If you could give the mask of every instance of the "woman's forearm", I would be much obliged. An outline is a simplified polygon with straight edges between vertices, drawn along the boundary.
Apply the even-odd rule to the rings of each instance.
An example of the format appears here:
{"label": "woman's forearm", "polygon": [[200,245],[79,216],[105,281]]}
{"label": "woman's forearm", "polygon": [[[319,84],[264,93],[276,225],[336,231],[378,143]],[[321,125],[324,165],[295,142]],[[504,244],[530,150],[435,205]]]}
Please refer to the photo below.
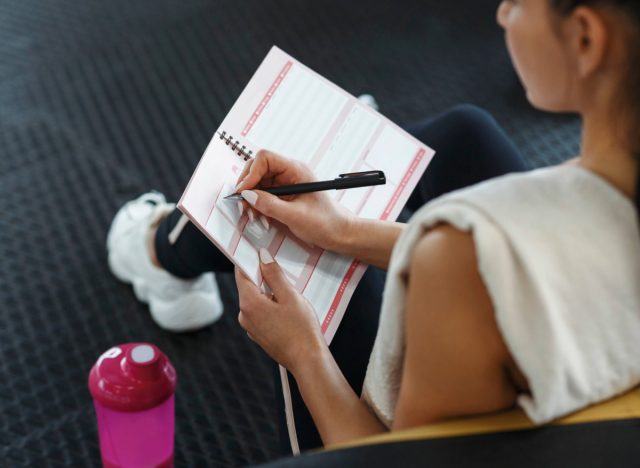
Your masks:
{"label": "woman's forearm", "polygon": [[385,432],[386,428],[360,399],[353,390],[342,374],[328,348],[324,347],[292,371],[306,405],[309,410],[325,446],[332,445],[363,437]]}
{"label": "woman's forearm", "polygon": [[388,266],[392,251],[396,242],[406,225],[401,223],[359,218],[354,218],[348,227],[344,236],[335,240],[335,244],[331,250],[343,255],[357,258],[366,263],[386,270]]}

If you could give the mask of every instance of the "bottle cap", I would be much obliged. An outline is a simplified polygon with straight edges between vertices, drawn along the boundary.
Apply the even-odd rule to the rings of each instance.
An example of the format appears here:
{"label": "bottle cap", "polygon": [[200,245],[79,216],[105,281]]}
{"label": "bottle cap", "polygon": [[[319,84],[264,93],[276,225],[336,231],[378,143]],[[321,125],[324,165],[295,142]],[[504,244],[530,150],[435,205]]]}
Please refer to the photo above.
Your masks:
{"label": "bottle cap", "polygon": [[152,408],[162,403],[174,393],[176,382],[176,372],[167,357],[154,345],[147,343],[129,343],[113,347],[101,355],[91,370],[89,376],[89,389],[93,398],[108,408],[120,411],[140,411]]}

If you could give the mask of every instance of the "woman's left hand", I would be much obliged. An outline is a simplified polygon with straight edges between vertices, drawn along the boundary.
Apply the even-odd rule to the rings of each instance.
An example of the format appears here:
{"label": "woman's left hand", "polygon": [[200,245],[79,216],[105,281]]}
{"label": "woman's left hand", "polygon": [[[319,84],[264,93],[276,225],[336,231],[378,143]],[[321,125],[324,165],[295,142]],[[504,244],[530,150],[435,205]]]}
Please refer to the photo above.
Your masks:
{"label": "woman's left hand", "polygon": [[265,249],[260,250],[260,265],[263,278],[273,293],[264,295],[257,286],[236,267],[235,272],[236,283],[238,288],[240,308],[238,319],[241,327],[247,332],[249,337],[265,350],[271,357],[290,371],[295,372],[296,367],[326,346],[317,317],[312,307],[304,297],[295,290],[280,267]]}

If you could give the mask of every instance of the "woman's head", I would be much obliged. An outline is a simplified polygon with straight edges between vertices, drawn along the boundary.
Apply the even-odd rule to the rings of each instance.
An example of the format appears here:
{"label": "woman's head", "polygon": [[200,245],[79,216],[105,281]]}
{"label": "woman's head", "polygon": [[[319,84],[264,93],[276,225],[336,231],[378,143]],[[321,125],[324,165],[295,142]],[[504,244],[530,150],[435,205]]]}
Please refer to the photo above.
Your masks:
{"label": "woman's head", "polygon": [[596,107],[608,106],[603,111],[620,111],[622,106],[633,107],[634,121],[640,116],[640,0],[502,0],[497,13],[498,22],[505,30],[507,43],[516,69],[526,89],[528,98],[533,105],[544,110],[586,112]]}

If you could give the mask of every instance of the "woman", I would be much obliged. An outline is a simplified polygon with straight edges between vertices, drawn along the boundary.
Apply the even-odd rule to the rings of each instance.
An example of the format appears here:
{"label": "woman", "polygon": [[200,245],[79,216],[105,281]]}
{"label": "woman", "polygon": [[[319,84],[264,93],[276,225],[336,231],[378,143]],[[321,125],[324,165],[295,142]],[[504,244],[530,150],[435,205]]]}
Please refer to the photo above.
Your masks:
{"label": "woman", "polygon": [[[316,427],[325,445],[386,431],[402,429],[455,417],[485,413],[520,405],[534,422],[543,423],[633,387],[640,382],[640,251],[637,214],[632,202],[637,196],[640,96],[640,0],[504,0],[498,10],[498,23],[505,29],[508,48],[532,105],[552,112],[580,112],[584,125],[580,156],[566,165],[497,178],[440,197],[418,210],[409,225],[358,219],[341,209],[322,193],[306,194],[282,200],[258,189],[262,180],[282,184],[307,181],[314,177],[305,167],[263,150],[244,172],[238,187],[251,209],[287,224],[296,235],[311,243],[389,270],[378,332],[367,366],[362,399],[358,395],[370,344],[361,345],[369,323],[375,323],[375,296],[355,294],[335,340],[343,342],[342,358],[325,344],[313,309],[290,285],[266,250],[260,253],[262,274],[274,294],[267,297],[241,273],[235,272],[240,300],[239,322],[253,340],[292,373],[315,428],[302,427],[304,447],[310,445]],[[439,153],[413,198],[414,204],[461,187],[486,178],[524,169],[514,149],[488,117],[466,107],[440,117],[413,131]],[[222,268],[222,260],[197,258],[195,234],[186,236],[175,212],[159,223],[150,253],[156,264],[183,278]],[[460,157],[470,160],[465,140],[483,156],[471,180],[455,180]],[[375,292],[376,270],[371,271],[357,290]],[[147,231],[162,210],[155,206],[142,224]],[[112,265],[117,264],[117,236],[110,234]],[[182,240],[166,242],[172,230]],[[179,252],[172,251],[179,242],[188,244]],[[362,327],[347,324],[357,317]],[[456,134],[463,125],[465,139]]]}

